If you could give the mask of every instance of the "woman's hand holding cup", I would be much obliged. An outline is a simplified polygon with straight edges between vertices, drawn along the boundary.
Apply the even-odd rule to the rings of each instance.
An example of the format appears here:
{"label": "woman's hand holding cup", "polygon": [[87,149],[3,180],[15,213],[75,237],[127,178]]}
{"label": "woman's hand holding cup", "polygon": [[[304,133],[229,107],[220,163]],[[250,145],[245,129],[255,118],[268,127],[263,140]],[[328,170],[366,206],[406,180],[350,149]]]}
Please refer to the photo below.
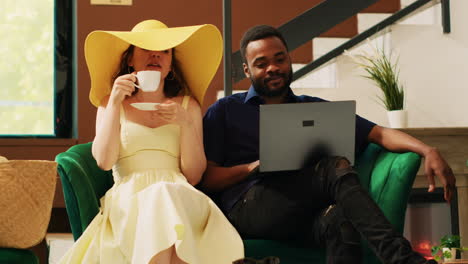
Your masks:
{"label": "woman's hand holding cup", "polygon": [[135,87],[140,88],[144,92],[152,92],[157,90],[160,84],[160,80],[161,72],[157,71],[140,71],[136,73],[122,75],[116,78],[114,82],[110,96],[110,100],[115,104],[120,104],[124,100],[126,96],[131,96],[134,91],[135,91]]}
{"label": "woman's hand holding cup", "polygon": [[136,79],[135,75],[131,74],[127,74],[119,76],[115,79],[110,96],[109,101],[115,104],[121,104],[123,100],[124,100],[126,96],[131,96],[131,94],[135,91],[135,87],[134,84],[136,80]]}

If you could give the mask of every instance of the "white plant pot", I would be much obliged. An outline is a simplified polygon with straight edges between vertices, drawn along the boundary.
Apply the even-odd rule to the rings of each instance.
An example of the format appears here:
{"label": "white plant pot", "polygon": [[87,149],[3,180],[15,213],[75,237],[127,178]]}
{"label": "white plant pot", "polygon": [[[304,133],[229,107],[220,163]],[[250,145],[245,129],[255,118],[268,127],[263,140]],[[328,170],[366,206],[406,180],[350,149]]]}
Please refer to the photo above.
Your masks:
{"label": "white plant pot", "polygon": [[389,124],[391,128],[406,128],[407,126],[407,111],[405,110],[395,110],[391,111],[388,111],[387,113],[389,121]]}
{"label": "white plant pot", "polygon": [[442,252],[450,251],[451,252],[451,256],[453,257],[449,258],[444,258],[444,261],[451,261],[456,259],[456,250],[455,248],[451,249],[447,248],[442,248]]}

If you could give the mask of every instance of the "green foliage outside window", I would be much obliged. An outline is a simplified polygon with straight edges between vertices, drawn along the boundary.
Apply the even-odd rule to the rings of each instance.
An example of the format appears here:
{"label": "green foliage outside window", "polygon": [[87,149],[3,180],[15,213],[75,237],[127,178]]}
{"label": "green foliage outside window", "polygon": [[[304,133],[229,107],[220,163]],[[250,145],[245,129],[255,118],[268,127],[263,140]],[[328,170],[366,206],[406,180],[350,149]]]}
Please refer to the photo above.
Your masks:
{"label": "green foliage outside window", "polygon": [[0,34],[1,38],[0,47],[0,86],[0,134],[6,135],[25,134],[53,134],[54,100],[54,0],[2,0],[2,8],[0,8]]}

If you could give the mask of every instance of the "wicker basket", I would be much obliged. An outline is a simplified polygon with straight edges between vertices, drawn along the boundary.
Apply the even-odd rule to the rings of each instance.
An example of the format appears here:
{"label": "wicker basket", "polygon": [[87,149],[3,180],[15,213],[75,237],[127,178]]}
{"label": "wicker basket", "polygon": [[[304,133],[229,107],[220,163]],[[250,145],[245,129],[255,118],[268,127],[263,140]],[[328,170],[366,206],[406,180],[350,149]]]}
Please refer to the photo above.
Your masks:
{"label": "wicker basket", "polygon": [[30,160],[12,160],[8,161],[0,159],[0,247],[21,248],[29,248],[41,242],[46,233],[50,218],[57,176],[57,163],[52,161]]}

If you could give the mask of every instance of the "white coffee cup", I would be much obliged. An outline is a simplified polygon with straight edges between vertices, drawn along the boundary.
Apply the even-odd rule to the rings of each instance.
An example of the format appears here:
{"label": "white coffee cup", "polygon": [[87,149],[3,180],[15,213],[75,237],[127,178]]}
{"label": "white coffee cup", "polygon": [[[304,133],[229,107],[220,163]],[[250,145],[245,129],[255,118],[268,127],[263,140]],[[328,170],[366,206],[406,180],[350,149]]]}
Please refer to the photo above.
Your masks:
{"label": "white coffee cup", "polygon": [[137,72],[136,77],[138,81],[138,86],[136,83],[135,86],[141,89],[142,91],[147,92],[153,92],[157,90],[158,89],[161,77],[161,72],[159,71],[153,71],[150,70],[146,71],[141,71]]}

